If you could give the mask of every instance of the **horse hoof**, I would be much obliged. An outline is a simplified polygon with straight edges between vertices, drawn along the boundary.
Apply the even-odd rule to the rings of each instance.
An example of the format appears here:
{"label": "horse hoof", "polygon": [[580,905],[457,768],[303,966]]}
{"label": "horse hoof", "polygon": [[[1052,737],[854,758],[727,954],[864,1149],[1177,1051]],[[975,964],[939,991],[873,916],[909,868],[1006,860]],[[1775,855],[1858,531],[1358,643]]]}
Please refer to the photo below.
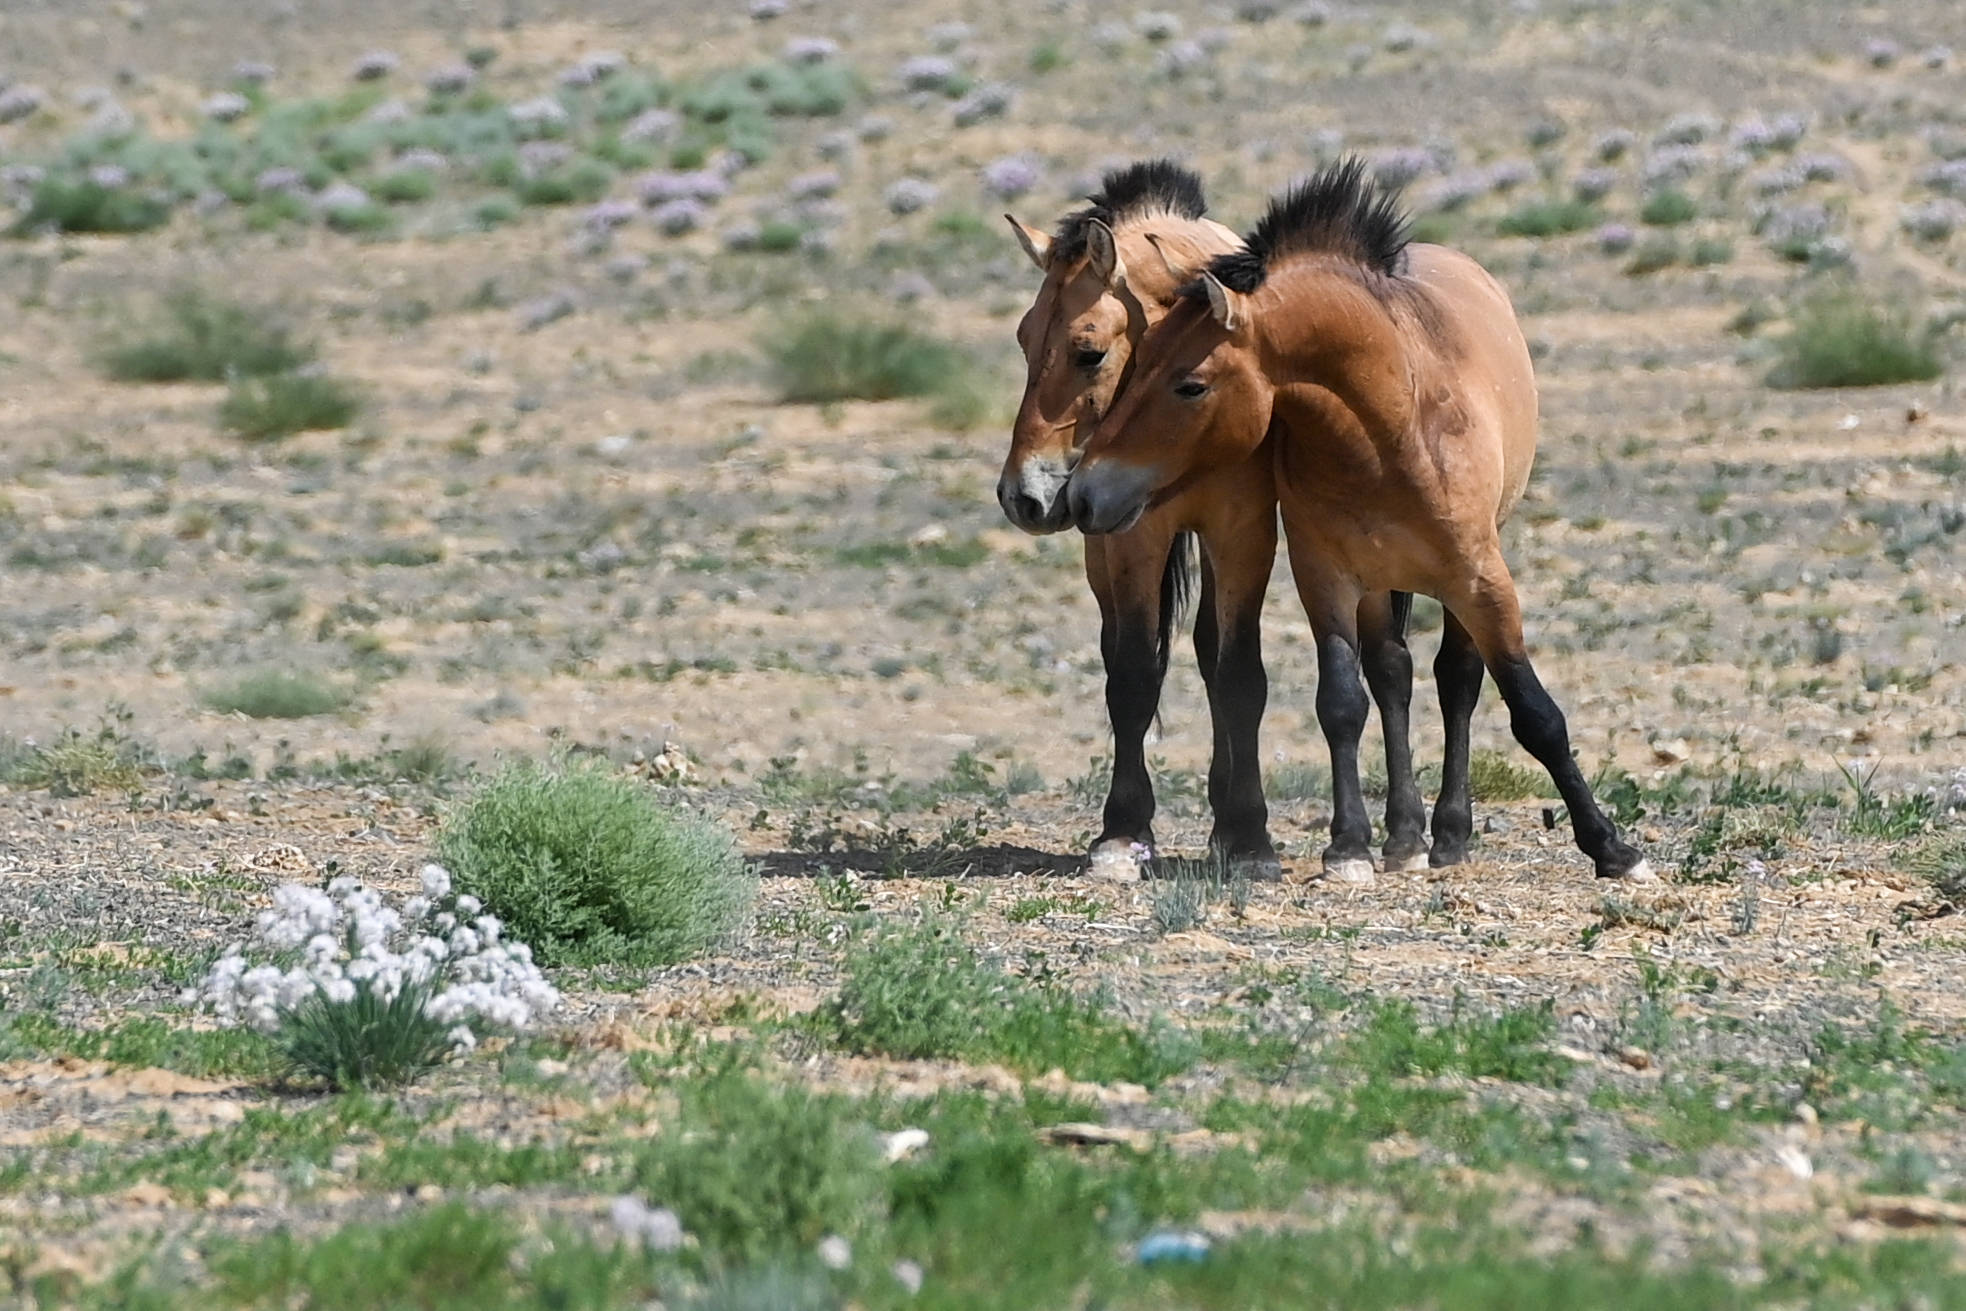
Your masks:
{"label": "horse hoof", "polygon": [[1408,873],[1424,871],[1430,868],[1430,853],[1424,850],[1402,856],[1387,852],[1383,858],[1383,866],[1386,873]]}
{"label": "horse hoof", "polygon": [[1468,858],[1466,848],[1447,847],[1436,844],[1426,857],[1428,866],[1435,869],[1448,868],[1466,863]]}
{"label": "horse hoof", "polygon": [[1325,861],[1323,867],[1325,876],[1328,880],[1355,886],[1368,886],[1374,884],[1376,879],[1373,863],[1369,859],[1351,858]]}
{"label": "horse hoof", "polygon": [[1641,857],[1636,864],[1623,871],[1607,870],[1600,867],[1598,874],[1599,878],[1609,878],[1631,883],[1658,883],[1660,879],[1647,858]]}
{"label": "horse hoof", "polygon": [[1232,855],[1226,861],[1230,874],[1244,877],[1253,882],[1274,882],[1282,880],[1283,872],[1280,858],[1273,852]]}

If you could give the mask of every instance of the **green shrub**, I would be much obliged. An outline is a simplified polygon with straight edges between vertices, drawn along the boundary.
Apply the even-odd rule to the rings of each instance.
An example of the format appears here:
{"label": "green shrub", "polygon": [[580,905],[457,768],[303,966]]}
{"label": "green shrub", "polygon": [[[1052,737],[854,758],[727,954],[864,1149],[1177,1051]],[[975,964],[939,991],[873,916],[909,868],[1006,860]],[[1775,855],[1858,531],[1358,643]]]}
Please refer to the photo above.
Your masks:
{"label": "green shrub", "polygon": [[1641,276],[1662,270],[1678,263],[1681,257],[1680,247],[1674,238],[1663,234],[1641,244],[1623,270],[1630,276]]}
{"label": "green shrub", "polygon": [[390,226],[391,220],[386,210],[380,205],[370,202],[359,204],[335,206],[325,210],[324,219],[327,226],[334,231],[351,234],[364,234],[384,231]]}
{"label": "green shrub", "polygon": [[58,797],[83,796],[100,791],[134,792],[140,785],[142,773],[156,763],[112,724],[104,724],[94,735],[71,727],[63,731],[52,743],[16,746],[11,739],[0,740],[0,780],[31,788],[45,788]]}
{"label": "green shrub", "polygon": [[104,187],[91,180],[56,177],[46,178],[34,188],[28,208],[9,230],[12,236],[24,236],[49,228],[68,233],[126,234],[147,231],[162,226],[170,217],[170,205],[156,196],[120,188]]}
{"label": "green shrub", "polygon": [[1676,189],[1668,188],[1654,192],[1648,196],[1641,208],[1639,217],[1643,223],[1653,226],[1674,226],[1688,222],[1697,217],[1698,208],[1691,198]]}
{"label": "green shrub", "polygon": [[221,381],[234,376],[262,376],[290,371],[310,361],[313,348],[294,339],[289,329],[265,311],[222,300],[190,287],[172,293],[164,302],[162,314],[149,326],[106,347],[100,354],[101,368],[113,380],[134,382]]}
{"label": "green shrub", "polygon": [[878,400],[931,395],[946,391],[967,369],[967,360],[954,346],[897,321],[853,317],[829,311],[821,311],[781,324],[761,341],[782,400],[789,402],[821,402],[852,399]]}
{"label": "green shrub", "polygon": [[438,990],[432,982],[406,984],[391,998],[385,998],[367,979],[357,984],[354,1000],[345,1003],[328,1001],[318,990],[283,1015],[275,1040],[295,1072],[322,1080],[337,1090],[404,1086],[443,1062],[452,1049],[447,1024],[432,1017],[425,1009]]}
{"label": "green shrub", "polygon": [[502,1212],[448,1203],[393,1222],[347,1225],[319,1239],[302,1239],[286,1229],[223,1253],[211,1264],[226,1299],[240,1305],[305,1306],[320,1311],[346,1311],[383,1306],[443,1308],[505,1304],[512,1280],[511,1263],[519,1238],[515,1223]]}
{"label": "green shrub", "polygon": [[1511,801],[1551,796],[1554,790],[1546,773],[1540,769],[1521,765],[1499,752],[1480,750],[1472,752],[1469,764],[1470,792],[1474,800],[1486,802]]}
{"label": "green shrub", "polygon": [[515,193],[521,203],[529,205],[563,205],[596,201],[604,195],[612,181],[613,171],[598,159],[584,158],[533,177],[522,177],[513,184]]}
{"label": "green shrub", "polygon": [[276,669],[268,669],[246,675],[232,682],[207,691],[202,699],[209,708],[224,713],[241,713],[253,718],[299,718],[338,712],[354,700],[350,691],[311,675]]}
{"label": "green shrub", "polygon": [[422,169],[402,169],[384,175],[375,181],[371,190],[376,199],[387,204],[417,203],[430,199],[436,192],[436,178],[430,171]]}
{"label": "green shrub", "polygon": [[851,1232],[873,1212],[881,1196],[880,1162],[870,1128],[850,1117],[850,1107],[839,1099],[800,1088],[775,1086],[735,1070],[684,1084],[679,1122],[640,1154],[634,1170],[637,1188],[674,1210],[686,1229],[718,1257],[743,1259],[808,1250],[829,1232]]}
{"label": "green shrub", "polygon": [[1778,362],[1767,378],[1769,386],[1785,389],[1873,386],[1934,379],[1944,370],[1931,333],[1913,329],[1909,312],[1875,304],[1851,288],[1822,292],[1803,303],[1792,316],[1790,332],[1780,340]]}
{"label": "green shrub", "polygon": [[1594,227],[1601,221],[1601,214],[1594,206],[1578,200],[1544,200],[1525,203],[1498,221],[1497,232],[1504,236],[1522,236],[1539,238],[1571,233]]}
{"label": "green shrub", "polygon": [[508,766],[467,803],[446,815],[437,839],[439,859],[452,872],[457,890],[477,896],[543,964],[619,962],[648,965],[671,963],[704,952],[724,937],[747,909],[756,883],[725,828],[670,802],[646,786],[592,765],[548,767],[526,761]]}
{"label": "green shrub", "polygon": [[330,376],[318,374],[285,373],[259,378],[236,378],[219,408],[220,427],[245,439],[257,441],[285,437],[298,432],[346,427],[359,412],[360,402],[354,391],[346,384]]}

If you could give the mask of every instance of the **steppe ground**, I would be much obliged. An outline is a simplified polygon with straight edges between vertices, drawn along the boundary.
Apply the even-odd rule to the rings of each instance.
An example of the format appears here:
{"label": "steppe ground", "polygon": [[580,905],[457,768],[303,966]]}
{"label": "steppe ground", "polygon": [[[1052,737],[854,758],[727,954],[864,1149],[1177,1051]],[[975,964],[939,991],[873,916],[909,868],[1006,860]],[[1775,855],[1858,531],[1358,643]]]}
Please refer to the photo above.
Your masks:
{"label": "steppe ground", "polygon": [[[49,165],[121,103],[150,139],[249,134],[278,104],[316,98],[346,122],[388,96],[426,113],[425,75],[468,53],[482,65],[470,94],[517,105],[599,50],[681,93],[721,72],[784,61],[788,40],[827,36],[855,78],[838,112],[769,115],[761,158],[666,236],[640,207],[598,236],[588,203],[485,205],[511,193],[459,156],[433,191],[347,225],[261,199],[182,198],[164,226],[130,236],[33,231],[0,241],[0,1297],[23,1305],[1966,1306],[1966,881],[1952,838],[1965,733],[1966,231],[1917,236],[1906,208],[1966,193],[1966,33],[1949,5],[1521,3],[1289,6],[794,2],[755,20],[741,4],[185,0],[0,5],[0,98],[10,82],[45,92],[39,111],[0,126],[0,164]],[[1071,535],[1029,538],[1005,525],[991,494],[1021,379],[1011,331],[1036,284],[996,215],[1049,226],[1101,167],[1170,152],[1197,167],[1214,212],[1240,228],[1273,189],[1344,148],[1417,172],[1424,235],[1464,246],[1510,287],[1538,359],[1544,435],[1536,478],[1507,535],[1544,681],[1567,709],[1577,753],[1667,876],[1658,886],[1599,887],[1525,766],[1491,686],[1476,726],[1486,797],[1474,863],[1442,873],[1318,882],[1325,786],[1313,649],[1281,560],[1265,614],[1272,820],[1288,876],[1281,885],[1086,876],[1109,759],[1095,613]],[[412,886],[439,819],[503,759],[598,754],[728,822],[763,872],[746,930],[722,954],[662,971],[562,971],[565,1011],[390,1098],[335,1097],[280,1081],[225,1046],[180,998],[278,883],[351,873],[392,891]],[[738,1082],[772,1104],[767,1173],[800,1135],[926,1126],[919,1157],[848,1177],[817,1229],[853,1238],[843,1269],[813,1256],[809,1236],[635,1263],[607,1219],[618,1195],[645,1191],[665,1135],[725,1133],[703,1091]],[[1018,985],[1090,996],[1133,1060],[1064,1071],[1000,1059],[896,1060],[844,1051],[815,1020],[848,976],[850,944],[906,924],[948,924]],[[225,384],[110,381],[100,352],[176,289],[271,308],[361,395],[349,426],[252,443],[216,418]],[[966,406],[927,400],[781,403],[759,343],[790,317],[824,309],[894,316],[959,345],[973,380]],[[1814,391],[1768,385],[1785,334],[1819,287],[1850,285],[1907,317],[1950,367],[1936,382]],[[1183,642],[1152,743],[1164,849],[1198,855],[1210,729]],[[222,694],[244,671],[294,670],[347,702],[297,719],[224,712]],[[201,107],[250,58],[276,71],[237,124],[200,129]],[[1438,612],[1421,608],[1415,698],[1422,761],[1440,756],[1428,670]],[[1611,169],[1608,193],[1544,236],[1526,210],[1568,200],[1581,173]],[[1151,1264],[1156,1231],[1201,1232],[1212,1246],[1194,1263]],[[982,171],[1027,154],[1036,184],[1007,202]],[[727,248],[746,218],[790,229],[788,250]],[[939,54],[951,94],[901,85],[904,64]],[[1801,141],[1769,146],[1742,127],[1798,113]],[[1682,194],[1692,213],[1642,222],[1649,192]],[[638,167],[613,161],[606,196],[634,200]],[[400,68],[356,83],[364,52],[396,52]],[[668,744],[689,762],[686,782],[654,778]],[[901,214],[894,185],[922,179],[933,196]],[[374,188],[380,157],[336,167]],[[378,1287],[342,1287],[332,1269],[373,1271]],[[1623,157],[1600,165],[1599,142],[1634,134]]]}

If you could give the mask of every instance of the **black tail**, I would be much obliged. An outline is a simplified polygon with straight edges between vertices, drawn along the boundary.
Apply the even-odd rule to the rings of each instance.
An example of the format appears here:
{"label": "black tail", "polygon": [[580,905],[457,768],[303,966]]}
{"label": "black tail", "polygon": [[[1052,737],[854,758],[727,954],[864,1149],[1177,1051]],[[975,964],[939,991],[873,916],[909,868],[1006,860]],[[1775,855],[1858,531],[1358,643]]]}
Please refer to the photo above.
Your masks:
{"label": "black tail", "polygon": [[1169,664],[1173,634],[1182,624],[1193,598],[1199,564],[1197,539],[1192,532],[1181,532],[1174,537],[1165,566],[1161,586],[1158,638],[1158,663],[1163,676]]}

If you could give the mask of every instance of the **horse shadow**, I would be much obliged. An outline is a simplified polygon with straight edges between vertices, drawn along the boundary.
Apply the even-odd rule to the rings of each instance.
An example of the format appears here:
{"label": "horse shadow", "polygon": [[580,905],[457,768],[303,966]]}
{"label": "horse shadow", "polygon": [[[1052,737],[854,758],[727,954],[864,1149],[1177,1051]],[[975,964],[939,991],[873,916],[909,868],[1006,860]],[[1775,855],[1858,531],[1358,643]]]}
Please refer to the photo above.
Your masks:
{"label": "horse shadow", "polygon": [[874,872],[887,877],[914,878],[1005,878],[1023,874],[1067,875],[1082,872],[1087,862],[1082,854],[1056,853],[1018,844],[997,844],[972,848],[914,852],[899,856],[894,851],[868,848],[838,849],[821,853],[785,851],[768,852],[750,858],[761,874],[770,877],[808,878],[832,876],[847,870]]}

